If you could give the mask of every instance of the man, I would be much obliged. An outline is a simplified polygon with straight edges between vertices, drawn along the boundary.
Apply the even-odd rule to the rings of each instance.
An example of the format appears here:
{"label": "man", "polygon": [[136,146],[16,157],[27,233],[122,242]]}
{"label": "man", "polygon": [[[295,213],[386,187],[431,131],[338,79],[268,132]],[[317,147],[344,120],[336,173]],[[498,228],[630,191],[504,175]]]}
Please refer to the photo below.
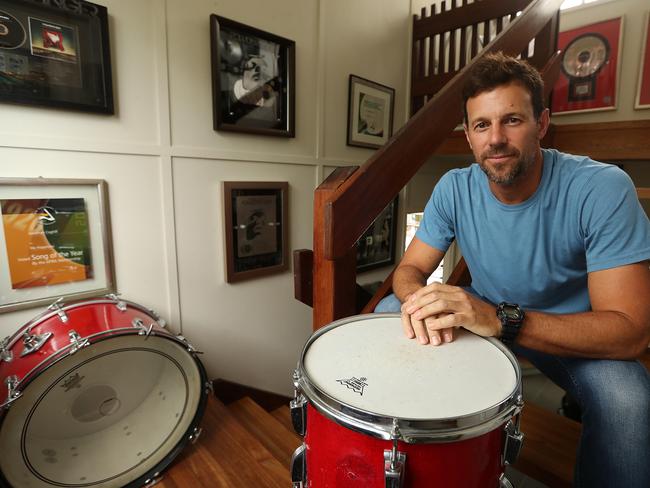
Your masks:
{"label": "man", "polygon": [[[525,356],[540,370],[579,401],[583,426],[575,474],[575,487],[650,487],[650,376],[636,359],[650,344],[650,222],[640,206],[631,180],[617,167],[539,147],[549,125],[549,113],[543,103],[543,85],[539,74],[526,63],[500,54],[484,57],[475,65],[463,92],[465,134],[478,164],[448,172],[437,184],[427,205],[422,224],[397,269],[392,284],[400,303],[405,334],[423,344],[443,345],[454,340],[454,329],[461,326],[481,336],[499,337],[517,353]],[[456,238],[473,277],[470,290],[436,283],[426,286],[426,278],[434,271],[452,241]],[[375,311],[398,311],[390,298],[380,304]]]}

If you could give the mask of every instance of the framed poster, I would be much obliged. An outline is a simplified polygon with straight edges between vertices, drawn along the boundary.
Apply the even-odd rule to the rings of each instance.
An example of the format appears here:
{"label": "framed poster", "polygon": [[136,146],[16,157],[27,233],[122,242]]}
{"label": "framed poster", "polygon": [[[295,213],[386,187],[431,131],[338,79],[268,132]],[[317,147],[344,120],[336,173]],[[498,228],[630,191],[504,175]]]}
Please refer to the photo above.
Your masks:
{"label": "framed poster", "polygon": [[51,303],[59,298],[82,298],[111,293],[115,291],[107,186],[103,180],[43,179],[0,178],[0,211],[2,222],[0,231],[0,312],[4,312]]}
{"label": "framed poster", "polygon": [[639,109],[650,108],[650,11],[646,12],[644,27],[644,32],[641,53],[641,60],[639,66],[639,77],[637,86],[637,90],[635,102],[635,108]]}
{"label": "framed poster", "polygon": [[616,108],[617,84],[622,34],[622,16],[559,33],[558,40],[558,48],[562,50],[561,68],[559,76],[553,90],[551,107],[553,115],[604,110],[612,110]]}
{"label": "framed poster", "polygon": [[361,272],[395,263],[395,246],[397,227],[397,219],[398,197],[396,197],[378,216],[371,225],[358,240],[356,245],[357,249],[357,271]]}
{"label": "framed poster", "polygon": [[226,281],[230,283],[284,271],[288,268],[288,182],[224,182],[225,233],[226,245]]}
{"label": "framed poster", "polygon": [[347,145],[371,148],[378,148],[385,144],[392,135],[395,90],[391,88],[351,74],[349,80],[348,114],[347,131]]}
{"label": "framed poster", "polygon": [[213,97],[213,122],[215,130],[242,132],[287,137],[295,137],[295,42],[284,38],[213,14],[210,18]]}
{"label": "framed poster", "polygon": [[42,2],[11,0],[0,0],[0,101],[24,104],[54,107],[109,114],[114,114],[107,11],[106,7],[80,0],[72,2]]}

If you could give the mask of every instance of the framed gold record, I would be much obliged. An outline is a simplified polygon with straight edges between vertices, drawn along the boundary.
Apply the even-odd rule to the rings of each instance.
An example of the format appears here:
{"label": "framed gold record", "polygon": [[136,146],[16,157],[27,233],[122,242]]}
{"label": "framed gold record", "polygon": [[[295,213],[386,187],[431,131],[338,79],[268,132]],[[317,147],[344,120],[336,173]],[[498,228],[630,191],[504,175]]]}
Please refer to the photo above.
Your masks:
{"label": "framed gold record", "polygon": [[10,13],[0,10],[0,49],[12,50],[18,48],[23,45],[26,39],[26,31],[23,25],[13,16]]}
{"label": "framed gold record", "polygon": [[558,37],[558,48],[562,50],[561,71],[553,90],[551,107],[553,115],[600,110],[611,110],[616,108],[618,75],[623,23],[623,17],[619,17],[561,32]]}

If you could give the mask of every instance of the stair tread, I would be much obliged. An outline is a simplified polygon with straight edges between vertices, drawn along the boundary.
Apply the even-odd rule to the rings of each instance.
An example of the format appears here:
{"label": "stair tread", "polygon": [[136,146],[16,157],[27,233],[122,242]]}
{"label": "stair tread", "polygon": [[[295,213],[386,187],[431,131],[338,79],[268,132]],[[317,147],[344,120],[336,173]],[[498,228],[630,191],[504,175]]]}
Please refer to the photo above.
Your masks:
{"label": "stair tread", "polygon": [[302,439],[292,431],[289,430],[274,417],[251,399],[250,397],[245,397],[227,406],[231,412],[262,444],[266,449],[274,455],[283,466],[289,467],[292,455],[295,450],[301,443]]}
{"label": "stair tread", "polygon": [[553,487],[571,487],[573,479],[573,470],[576,460],[576,451],[581,431],[581,424],[558,414],[554,413],[532,403],[525,403],[521,418],[521,430],[524,434],[524,444],[519,457],[514,467],[527,475]]}
{"label": "stair tread", "polygon": [[293,424],[292,424],[290,411],[289,407],[286,405],[277,408],[270,412],[272,416],[282,424],[288,431],[294,432]]}
{"label": "stair tread", "polygon": [[249,486],[258,486],[284,488],[290,485],[288,466],[283,466],[235,417],[219,400],[210,395],[202,423],[203,432],[196,444],[187,448],[164,474],[163,480],[156,486],[163,488],[203,488]]}

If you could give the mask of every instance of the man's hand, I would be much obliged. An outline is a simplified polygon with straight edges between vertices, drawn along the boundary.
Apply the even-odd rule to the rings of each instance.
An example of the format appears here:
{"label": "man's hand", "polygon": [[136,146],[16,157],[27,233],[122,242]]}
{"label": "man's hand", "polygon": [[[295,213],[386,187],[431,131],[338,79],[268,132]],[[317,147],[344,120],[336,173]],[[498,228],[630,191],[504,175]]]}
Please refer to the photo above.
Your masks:
{"label": "man's hand", "polygon": [[487,337],[501,335],[501,324],[496,315],[496,310],[494,306],[481,300],[459,287],[434,283],[418,290],[410,295],[402,305],[402,323],[406,336],[410,338],[417,337],[420,343],[425,344],[430,342],[435,345],[453,341],[453,333],[455,328],[462,327],[476,334]]}

